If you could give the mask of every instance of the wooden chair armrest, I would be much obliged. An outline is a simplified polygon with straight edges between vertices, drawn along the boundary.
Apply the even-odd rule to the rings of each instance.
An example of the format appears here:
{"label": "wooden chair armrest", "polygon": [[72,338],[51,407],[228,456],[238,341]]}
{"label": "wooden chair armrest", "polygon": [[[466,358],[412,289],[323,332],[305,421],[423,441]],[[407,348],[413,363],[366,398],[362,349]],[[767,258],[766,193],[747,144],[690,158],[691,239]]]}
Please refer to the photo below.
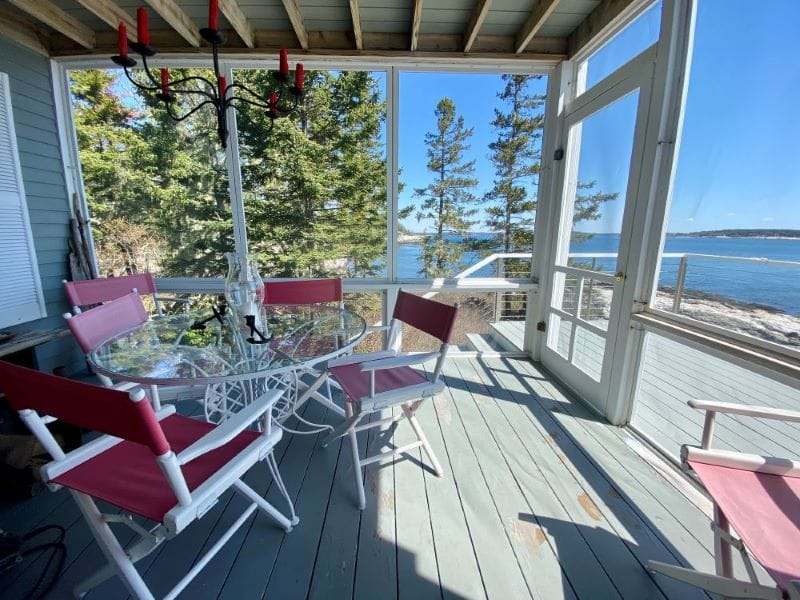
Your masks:
{"label": "wooden chair armrest", "polygon": [[269,411],[282,394],[283,390],[270,390],[240,411],[210,431],[177,455],[178,464],[183,465],[208,452],[223,446],[244,431],[265,413]]}
{"label": "wooden chair armrest", "polygon": [[800,411],[796,411],[769,407],[755,406],[751,406],[734,403],[701,400],[697,399],[688,400],[688,405],[693,408],[713,412],[732,414],[794,422],[800,422]]}
{"label": "wooden chair armrest", "polygon": [[361,371],[371,371],[385,369],[395,368],[423,363],[439,357],[440,352],[426,352],[428,353],[409,354],[387,358],[383,358],[366,362],[361,365]]}

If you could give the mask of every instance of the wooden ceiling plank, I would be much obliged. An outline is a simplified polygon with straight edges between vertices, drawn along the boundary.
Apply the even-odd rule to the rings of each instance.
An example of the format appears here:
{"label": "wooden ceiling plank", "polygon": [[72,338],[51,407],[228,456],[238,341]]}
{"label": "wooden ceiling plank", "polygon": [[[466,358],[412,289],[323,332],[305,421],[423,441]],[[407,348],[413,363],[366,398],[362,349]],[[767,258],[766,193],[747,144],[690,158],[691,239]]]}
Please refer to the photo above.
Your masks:
{"label": "wooden ceiling plank", "polygon": [[93,31],[85,25],[48,0],[9,0],[9,3],[78,43],[85,48],[92,49],[95,45],[95,36]]}
{"label": "wooden ceiling plank", "polygon": [[44,36],[30,24],[20,19],[18,15],[1,6],[0,7],[0,37],[5,38],[35,53],[46,57],[50,55],[49,49],[43,42]]}
{"label": "wooden ceiling plank", "polygon": [[464,38],[464,52],[469,53],[492,4],[492,0],[479,0],[475,6],[470,20],[465,31]]}
{"label": "wooden ceiling plank", "polygon": [[296,0],[282,0],[285,9],[302,49],[307,50],[309,49],[308,34],[304,24],[302,14],[297,4]]}
{"label": "wooden ceiling plank", "polygon": [[415,0],[413,13],[412,26],[410,34],[410,51],[417,51],[419,31],[422,16],[423,0]]}
{"label": "wooden ceiling plank", "polygon": [[557,7],[559,0],[539,0],[517,35],[516,42],[516,53],[522,53],[535,35],[541,28]]}
{"label": "wooden ceiling plank", "polygon": [[612,27],[627,16],[631,10],[635,10],[642,4],[641,0],[603,0],[580,24],[568,37],[568,44],[569,56],[573,56],[596,36],[608,27]]}
{"label": "wooden ceiling plank", "polygon": [[76,0],[77,3],[103,21],[113,29],[117,31],[120,21],[126,25],[128,38],[132,41],[136,41],[136,22],[126,11],[110,0]]}
{"label": "wooden ceiling plank", "polygon": [[254,30],[236,0],[219,0],[219,8],[223,14],[248,48],[255,48],[255,37]]}
{"label": "wooden ceiling plank", "polygon": [[351,15],[352,16],[353,30],[355,41],[356,49],[363,50],[363,39],[361,27],[358,0],[349,0]]}
{"label": "wooden ceiling plank", "polygon": [[177,4],[174,0],[145,0],[148,5],[177,32],[193,47],[200,47],[200,36],[199,29],[188,15]]}

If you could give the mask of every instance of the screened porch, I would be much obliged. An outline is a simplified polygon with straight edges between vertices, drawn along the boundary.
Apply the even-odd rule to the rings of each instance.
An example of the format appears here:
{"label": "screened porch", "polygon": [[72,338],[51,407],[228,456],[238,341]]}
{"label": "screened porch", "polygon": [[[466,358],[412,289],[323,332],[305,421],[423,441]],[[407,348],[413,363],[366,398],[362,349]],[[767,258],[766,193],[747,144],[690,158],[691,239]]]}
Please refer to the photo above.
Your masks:
{"label": "screened porch", "polygon": [[[0,0],[0,190],[8,205],[0,215],[0,351],[3,360],[95,385],[103,380],[69,332],[63,315],[74,311],[63,282],[152,273],[167,315],[189,310],[196,322],[213,319],[225,301],[232,263],[252,268],[265,283],[336,279],[343,288],[340,308],[364,321],[353,355],[388,349],[413,356],[437,349],[406,326],[395,338],[385,332],[403,292],[459,309],[442,374],[445,389],[420,406],[418,417],[445,472],[438,478],[420,448],[364,468],[366,507],[360,512],[352,483],[355,470],[346,437],[323,447],[326,434],[294,435],[297,417],[335,429],[347,419],[317,402],[303,403],[273,453],[301,522],[287,534],[262,514],[248,520],[179,597],[331,597],[688,598],[708,596],[700,589],[648,569],[649,560],[720,574],[724,568],[715,556],[714,503],[695,475],[687,472],[685,445],[712,446],[724,452],[797,460],[800,448],[794,411],[800,410],[800,222],[795,204],[798,123],[791,116],[800,97],[791,57],[800,49],[791,26],[800,15],[790,0],[759,10],[715,0],[466,0],[219,2],[158,1]],[[26,597],[44,571],[55,581],[47,597],[60,598],[105,561],[68,491],[49,492],[31,467],[14,462],[24,428],[1,397],[9,491],[0,504],[0,529],[19,535],[48,524],[64,527],[64,563],[53,566],[42,555],[0,572],[3,597]],[[228,491],[199,521],[136,565],[155,597],[163,597],[234,521],[244,501]],[[207,418],[207,387],[159,385],[161,401],[189,417]],[[357,433],[362,456],[412,443],[409,431],[387,425]],[[788,422],[698,410],[690,399],[766,408]],[[258,465],[245,478],[260,495],[277,503],[279,486]],[[130,591],[115,576],[87,594],[89,598],[129,597]],[[754,575],[735,552],[732,572],[742,580]],[[398,407],[374,413],[366,422],[403,415]],[[145,298],[152,320],[162,317],[160,303]],[[311,371],[297,375],[298,391],[312,385]],[[769,575],[756,564],[757,580],[775,589]],[[333,403],[345,407],[343,392],[335,387]],[[440,375],[430,360],[419,370]]]}

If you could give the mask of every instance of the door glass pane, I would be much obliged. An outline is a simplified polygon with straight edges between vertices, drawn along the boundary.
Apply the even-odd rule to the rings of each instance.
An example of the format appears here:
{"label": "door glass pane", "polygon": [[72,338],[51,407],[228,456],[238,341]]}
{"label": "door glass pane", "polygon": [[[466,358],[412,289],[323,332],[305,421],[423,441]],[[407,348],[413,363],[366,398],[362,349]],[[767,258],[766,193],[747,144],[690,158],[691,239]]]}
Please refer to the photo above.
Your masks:
{"label": "door glass pane", "polygon": [[575,326],[575,340],[573,352],[572,363],[596,381],[600,382],[606,341],[604,337],[581,326]]}
{"label": "door glass pane", "polygon": [[[568,264],[585,269],[612,272],[616,270],[626,191],[628,182],[639,94],[637,89],[571,127],[569,140],[570,148],[579,147],[577,164],[572,166],[573,177],[569,184],[566,211],[568,218],[564,225],[570,227]],[[559,253],[559,264],[564,264],[565,253]]]}
{"label": "door glass pane", "polygon": [[583,279],[579,310],[578,315],[581,319],[607,331],[610,311],[611,300],[613,293],[613,284],[606,281],[602,281],[588,277]]}

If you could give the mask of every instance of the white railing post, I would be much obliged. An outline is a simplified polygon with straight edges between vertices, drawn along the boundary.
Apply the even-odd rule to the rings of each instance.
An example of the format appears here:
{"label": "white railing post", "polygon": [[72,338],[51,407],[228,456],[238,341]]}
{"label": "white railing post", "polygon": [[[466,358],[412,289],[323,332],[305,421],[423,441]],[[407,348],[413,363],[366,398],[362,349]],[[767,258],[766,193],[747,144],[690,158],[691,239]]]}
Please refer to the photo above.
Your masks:
{"label": "white railing post", "polygon": [[672,310],[671,311],[678,314],[684,289],[686,275],[688,263],[688,259],[687,255],[683,255],[680,260],[676,281]]}
{"label": "white railing post", "polygon": [[[493,321],[498,322],[502,315],[502,292],[495,292],[495,301]],[[497,278],[504,278],[505,266],[505,257],[502,255],[498,255],[497,262]]]}

